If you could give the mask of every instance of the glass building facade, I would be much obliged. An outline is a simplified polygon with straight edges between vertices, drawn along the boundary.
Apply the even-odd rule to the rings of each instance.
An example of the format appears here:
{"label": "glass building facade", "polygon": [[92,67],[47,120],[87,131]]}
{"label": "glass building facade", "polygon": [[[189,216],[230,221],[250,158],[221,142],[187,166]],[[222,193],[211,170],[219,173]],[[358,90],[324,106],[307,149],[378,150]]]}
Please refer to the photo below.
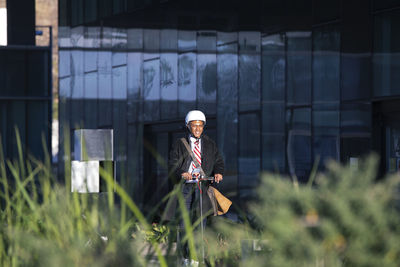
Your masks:
{"label": "glass building facade", "polygon": [[[52,65],[51,56],[52,50],[50,37],[44,45],[40,46],[35,39],[35,8],[34,1],[24,2],[17,0],[0,1],[0,7],[6,16],[2,20],[6,25],[1,25],[4,42],[0,46],[0,141],[1,146],[0,151],[2,159],[14,160],[31,156],[44,162],[46,153],[51,153],[52,89],[52,80],[51,73]],[[41,27],[41,31],[47,31],[51,37],[51,27]],[[18,146],[19,140],[22,154],[21,156]],[[23,10],[20,5],[24,4]]]}
{"label": "glass building facade", "polygon": [[184,118],[189,109],[203,110],[208,120],[205,132],[215,140],[226,162],[226,173],[222,189],[229,195],[244,199],[251,197],[263,171],[278,172],[294,177],[305,183],[315,162],[319,162],[318,169],[323,170],[328,159],[353,163],[366,154],[376,150],[381,156],[381,172],[396,171],[400,163],[400,95],[400,66],[397,59],[400,48],[400,4],[395,1],[282,1],[158,1],[101,0],[69,1],[60,0],[59,56],[60,120],[60,171],[63,172],[64,146],[62,142],[70,130],[81,128],[114,128],[114,142],[118,180],[139,203],[156,203],[169,189],[167,163],[169,150],[173,141],[185,133]]}

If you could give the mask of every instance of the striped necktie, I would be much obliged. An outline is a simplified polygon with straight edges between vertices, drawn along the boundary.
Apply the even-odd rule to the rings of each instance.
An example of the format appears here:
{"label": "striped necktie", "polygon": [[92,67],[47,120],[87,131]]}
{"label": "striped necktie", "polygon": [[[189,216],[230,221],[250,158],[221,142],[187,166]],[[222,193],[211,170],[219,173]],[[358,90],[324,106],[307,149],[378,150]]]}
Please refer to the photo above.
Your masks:
{"label": "striped necktie", "polygon": [[[197,140],[194,142],[194,146],[193,151],[196,159],[201,166],[201,156],[200,149],[199,140]],[[194,163],[193,161],[192,165],[193,163],[193,168],[197,168],[196,167]]]}

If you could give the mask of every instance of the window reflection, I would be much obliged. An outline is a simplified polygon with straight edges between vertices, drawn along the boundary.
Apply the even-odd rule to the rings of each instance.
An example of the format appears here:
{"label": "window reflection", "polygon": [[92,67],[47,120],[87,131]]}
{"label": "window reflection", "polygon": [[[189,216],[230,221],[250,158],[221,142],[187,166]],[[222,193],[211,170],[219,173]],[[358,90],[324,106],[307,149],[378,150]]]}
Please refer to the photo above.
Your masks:
{"label": "window reflection", "polygon": [[245,114],[239,115],[239,142],[238,173],[239,171],[238,183],[239,195],[243,198],[253,196],[255,192],[254,189],[258,184],[259,180],[258,176],[260,171],[260,120],[258,114],[251,113],[249,114]]}
{"label": "window reflection", "polygon": [[287,146],[287,150],[288,166],[291,177],[296,177],[300,182],[304,182],[308,180],[309,174],[311,170],[312,159],[311,148],[311,108],[300,108],[298,109],[288,110],[287,115],[288,132],[287,135],[288,142]]}

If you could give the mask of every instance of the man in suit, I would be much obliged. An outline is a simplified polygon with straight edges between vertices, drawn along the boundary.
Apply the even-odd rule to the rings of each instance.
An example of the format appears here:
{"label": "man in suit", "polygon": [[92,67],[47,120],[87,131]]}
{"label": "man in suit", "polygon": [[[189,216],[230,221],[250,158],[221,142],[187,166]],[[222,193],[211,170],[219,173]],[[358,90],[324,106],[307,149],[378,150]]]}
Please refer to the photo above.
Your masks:
{"label": "man in suit", "polygon": [[[198,214],[199,206],[199,198],[202,198],[203,214],[211,215],[212,205],[209,197],[207,194],[207,188],[211,182],[202,182],[200,188],[200,184],[192,181],[199,176],[199,171],[188,150],[182,140],[178,139],[174,143],[170,152],[169,161],[169,168],[176,182],[182,182],[182,192],[187,210],[191,213],[192,224],[199,216]],[[203,112],[196,110],[192,110],[187,113],[185,120],[187,131],[186,141],[193,152],[195,157],[203,170],[206,177],[213,176],[216,183],[223,181],[224,166],[224,162],[214,141],[209,137],[203,133],[206,122],[206,118]],[[184,228],[183,219],[180,222],[180,228]],[[205,227],[205,219],[203,225]]]}

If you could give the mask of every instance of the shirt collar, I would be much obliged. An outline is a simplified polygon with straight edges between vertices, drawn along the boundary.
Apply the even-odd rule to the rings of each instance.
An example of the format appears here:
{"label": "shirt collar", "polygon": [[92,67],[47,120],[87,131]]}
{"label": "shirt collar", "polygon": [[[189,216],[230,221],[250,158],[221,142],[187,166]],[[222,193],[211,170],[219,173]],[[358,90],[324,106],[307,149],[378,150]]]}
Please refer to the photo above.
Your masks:
{"label": "shirt collar", "polygon": [[198,139],[192,136],[190,136],[190,140],[192,144],[193,143],[198,140],[201,142],[201,138]]}

